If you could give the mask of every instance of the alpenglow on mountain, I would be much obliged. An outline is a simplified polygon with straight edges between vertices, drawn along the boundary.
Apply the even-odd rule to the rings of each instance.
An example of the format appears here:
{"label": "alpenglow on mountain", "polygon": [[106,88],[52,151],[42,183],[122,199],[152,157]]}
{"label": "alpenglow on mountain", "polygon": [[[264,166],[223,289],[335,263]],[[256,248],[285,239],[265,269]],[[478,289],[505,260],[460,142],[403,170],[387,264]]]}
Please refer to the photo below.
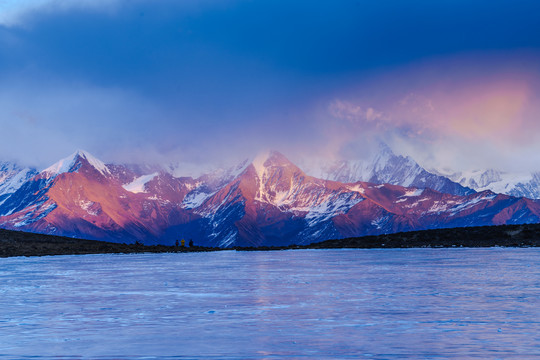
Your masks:
{"label": "alpenglow on mountain", "polygon": [[[177,239],[193,239],[196,245],[228,247],[243,246],[305,244],[329,239],[433,228],[540,222],[540,201],[494,193],[490,191],[474,192],[443,177],[431,174],[420,168],[412,159],[382,153],[369,172],[370,179],[386,182],[402,180],[407,186],[384,183],[360,181],[352,177],[338,181],[310,176],[277,151],[266,152],[227,171],[219,171],[196,178],[172,176],[169,172],[155,168],[104,163],[85,151],[78,151],[40,172],[25,171],[27,178],[7,193],[0,206],[0,223],[3,228],[110,241],[174,244]],[[436,190],[424,184],[433,184]]]}

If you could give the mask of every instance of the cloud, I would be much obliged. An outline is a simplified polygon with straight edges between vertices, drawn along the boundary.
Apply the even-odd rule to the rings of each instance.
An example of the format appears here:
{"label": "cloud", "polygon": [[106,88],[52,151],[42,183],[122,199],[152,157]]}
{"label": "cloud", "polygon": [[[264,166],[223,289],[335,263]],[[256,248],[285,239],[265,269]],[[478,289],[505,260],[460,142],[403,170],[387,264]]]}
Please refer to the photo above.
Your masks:
{"label": "cloud", "polygon": [[[44,168],[81,147],[106,162],[127,163],[189,164],[193,167],[206,169],[214,167],[231,165],[255,154],[263,148],[275,148],[293,156],[309,144],[317,148],[317,135],[310,130],[310,125],[294,120],[295,114],[287,115],[264,112],[243,111],[223,112],[216,116],[209,116],[207,111],[199,112],[185,106],[178,98],[158,99],[125,88],[100,86],[93,84],[66,81],[59,79],[53,81],[38,77],[34,79],[21,79],[7,78],[0,86],[0,127],[5,135],[0,143],[1,160],[13,160],[23,165]],[[216,107],[209,101],[203,105],[209,108]]]}
{"label": "cloud", "polygon": [[30,16],[37,13],[63,12],[73,10],[87,10],[105,12],[109,12],[115,9],[122,0],[0,0],[0,26],[11,27],[20,26],[24,26],[25,20]]}
{"label": "cloud", "polygon": [[346,120],[352,124],[359,125],[372,124],[375,128],[384,123],[384,118],[382,117],[382,113],[377,111],[371,107],[365,108],[346,101],[336,100],[329,105],[329,111],[333,117]]}
{"label": "cloud", "polygon": [[476,140],[490,139],[495,140],[520,140],[526,129],[537,128],[540,124],[534,121],[538,114],[535,103],[533,103],[529,83],[504,79],[489,82],[484,79],[473,85],[462,84],[455,88],[447,88],[443,91],[410,92],[398,100],[387,104],[383,111],[376,111],[370,106],[366,110],[358,105],[338,100],[331,104],[331,112],[334,117],[345,118],[360,125],[364,129],[369,127],[383,131],[396,131],[409,138],[429,138],[433,140],[439,137],[456,136]]}
{"label": "cloud", "polygon": [[159,124],[166,114],[153,104],[138,95],[122,89],[98,87],[86,84],[71,84],[59,82],[52,84],[45,84],[31,81],[14,83],[9,81],[0,88],[0,125],[5,135],[0,145],[0,151],[6,159],[14,159],[26,165],[44,167],[79,148],[84,148],[107,160],[122,157],[121,153],[127,149],[140,154],[157,147],[154,142],[148,142],[146,137],[159,136]]}
{"label": "cloud", "polygon": [[[12,136],[0,145],[0,155],[19,154],[27,161],[45,165],[82,147],[105,160],[170,159],[203,163],[235,155],[248,156],[262,148],[277,148],[294,159],[306,155],[360,157],[373,139],[381,139],[398,148],[411,149],[434,163],[453,158],[471,162],[467,153],[477,144],[479,153],[517,153],[517,149],[538,142],[539,77],[530,70],[538,67],[540,56],[512,50],[518,48],[539,48],[537,12],[523,6],[472,4],[483,11],[464,11],[462,6],[416,4],[413,11],[397,1],[392,8],[375,2],[346,2],[332,3],[299,1],[286,8],[276,1],[202,0],[165,1],[125,0],[0,0],[0,126]],[[468,52],[473,48],[484,52],[455,57],[447,54]],[[494,48],[501,49],[502,56],[485,51]],[[507,22],[509,11],[518,11],[510,18],[519,20]],[[456,20],[463,20],[456,30]]]}
{"label": "cloud", "polygon": [[479,79],[473,84],[462,84],[456,87],[448,87],[444,90],[431,91],[424,94],[408,94],[396,105],[390,107],[388,116],[401,133],[411,139],[437,141],[444,138],[455,137],[480,144],[487,142],[518,145],[524,141],[531,141],[531,131],[537,134],[540,130],[540,124],[536,121],[540,115],[538,104],[534,102],[530,84],[526,81],[504,78],[499,79]]}
{"label": "cloud", "polygon": [[540,104],[540,75],[527,57],[522,57],[518,67],[515,63],[515,59],[503,62],[491,62],[484,57],[475,57],[470,64],[468,58],[446,59],[420,64],[413,68],[397,70],[357,87],[359,93],[365,93],[367,89],[378,95],[372,97],[359,95],[353,91],[329,102],[327,128],[329,151],[342,156],[355,144],[374,138],[387,142],[398,152],[411,155],[430,168],[451,167],[461,170],[490,167],[502,169],[540,170]]}

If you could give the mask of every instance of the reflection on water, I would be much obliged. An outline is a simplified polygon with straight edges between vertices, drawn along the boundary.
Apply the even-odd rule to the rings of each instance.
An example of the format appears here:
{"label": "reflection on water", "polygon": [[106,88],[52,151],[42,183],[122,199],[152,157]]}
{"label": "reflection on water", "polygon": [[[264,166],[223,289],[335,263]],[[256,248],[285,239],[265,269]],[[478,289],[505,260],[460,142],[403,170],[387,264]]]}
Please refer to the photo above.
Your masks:
{"label": "reflection on water", "polygon": [[28,357],[67,359],[84,357],[99,358],[188,358],[251,359],[304,358],[439,359],[496,358],[535,359],[540,357],[540,249],[479,249],[310,250],[263,252],[229,252],[178,254],[100,255],[0,259],[0,359],[18,359]]}

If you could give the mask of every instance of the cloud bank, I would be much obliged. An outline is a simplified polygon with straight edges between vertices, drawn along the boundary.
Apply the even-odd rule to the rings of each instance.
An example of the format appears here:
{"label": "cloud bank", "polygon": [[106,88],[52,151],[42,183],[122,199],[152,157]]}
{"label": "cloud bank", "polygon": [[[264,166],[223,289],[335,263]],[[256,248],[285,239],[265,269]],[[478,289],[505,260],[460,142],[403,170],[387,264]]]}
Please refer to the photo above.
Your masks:
{"label": "cloud bank", "polygon": [[[450,167],[460,170],[469,170],[488,166],[511,170],[535,170],[540,162],[538,155],[540,135],[540,74],[535,65],[539,58],[536,54],[521,55],[494,62],[483,56],[447,58],[392,72],[392,76],[400,75],[401,81],[392,80],[391,87],[385,79],[379,84],[362,84],[359,89],[370,88],[379,94],[376,101],[358,95],[358,90],[348,91],[348,100],[337,99],[330,103],[328,111],[337,133],[337,149],[364,138],[378,138],[391,144],[397,151],[410,154],[432,168]],[[476,68],[480,62],[485,68],[481,71]],[[387,89],[383,96],[379,93]],[[515,65],[519,58],[519,66]]]}
{"label": "cloud bank", "polygon": [[537,68],[540,61],[540,27],[536,15],[540,9],[540,2],[485,5],[484,1],[437,3],[423,1],[357,2],[347,1],[335,3],[300,1],[288,4],[272,1],[175,1],[115,0],[105,1],[36,0],[30,1],[0,1],[0,126],[6,135],[0,145],[0,159],[13,159],[42,168],[82,147],[106,161],[182,162],[195,166],[234,162],[268,148],[278,149],[295,161],[310,157],[333,158],[355,158],[366,156],[376,141],[385,141],[397,152],[411,155],[428,167],[450,167],[460,170],[481,167],[534,169],[538,165],[540,82]]}

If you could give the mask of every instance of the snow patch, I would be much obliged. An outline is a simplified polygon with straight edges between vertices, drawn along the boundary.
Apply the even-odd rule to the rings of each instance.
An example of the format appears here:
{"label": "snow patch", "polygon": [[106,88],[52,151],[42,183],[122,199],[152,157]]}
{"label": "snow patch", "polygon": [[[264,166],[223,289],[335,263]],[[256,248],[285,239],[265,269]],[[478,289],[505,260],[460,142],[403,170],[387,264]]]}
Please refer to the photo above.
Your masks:
{"label": "snow patch", "polygon": [[419,202],[423,202],[429,200],[429,198],[423,198],[409,205],[404,206],[409,209],[417,206],[421,203]]}
{"label": "snow patch", "polygon": [[190,192],[184,199],[182,203],[183,207],[187,209],[192,209],[198,207],[204,203],[204,201],[214,194],[215,193],[194,192]]}
{"label": "snow patch", "polygon": [[365,190],[362,186],[358,185],[353,185],[355,186],[350,186],[347,188],[351,191],[357,192],[361,194],[365,194]]}
{"label": "snow patch", "polygon": [[405,197],[413,197],[422,195],[422,194],[424,191],[424,189],[410,189],[406,191],[404,195],[400,196],[400,198]]}
{"label": "snow patch", "polygon": [[383,228],[386,224],[390,218],[389,216],[382,216],[378,218],[371,221],[371,225],[375,226],[379,230]]}
{"label": "snow patch", "polygon": [[97,209],[92,209],[92,206],[95,205],[95,202],[90,201],[86,200],[80,200],[79,202],[79,206],[90,215],[95,216],[96,216],[100,213],[99,212]]}
{"label": "snow patch", "polygon": [[157,171],[156,173],[151,174],[147,175],[144,175],[135,179],[135,180],[128,184],[123,185],[123,188],[128,191],[134,193],[142,193],[146,192],[146,184],[152,180],[158,175]]}
{"label": "snow patch", "polygon": [[293,212],[307,212],[305,219],[310,227],[326,221],[340,214],[346,213],[357,204],[364,200],[364,198],[354,196],[354,194],[348,193],[341,193],[343,194],[334,195],[324,198],[318,198],[319,202],[312,204],[305,204],[308,206],[302,207],[294,207],[289,210]]}
{"label": "snow patch", "polygon": [[427,210],[427,213],[439,213],[447,211],[447,210],[451,205],[455,204],[455,202],[449,203],[451,202],[438,201],[434,201],[434,202],[431,207]]}
{"label": "snow patch", "polygon": [[[399,203],[407,201],[409,197],[416,197],[422,195],[424,191],[424,189],[409,189],[402,195],[398,197],[400,198],[393,203]],[[425,201],[427,199],[424,199],[421,201]],[[412,206],[416,206],[419,204],[415,203],[417,204]]]}
{"label": "snow patch", "polygon": [[492,194],[494,195],[482,196],[478,197],[466,202],[454,207],[454,208],[450,209],[451,213],[450,216],[454,216],[455,215],[459,212],[469,209],[479,203],[485,201],[492,201],[496,196],[496,194]]}
{"label": "snow patch", "polygon": [[[50,203],[46,208],[42,209],[41,204],[28,208],[29,211],[24,215],[14,220],[17,221],[12,226],[19,227],[26,226],[39,220],[45,217],[57,207],[57,203]],[[31,217],[36,214],[37,212],[37,216]]]}

